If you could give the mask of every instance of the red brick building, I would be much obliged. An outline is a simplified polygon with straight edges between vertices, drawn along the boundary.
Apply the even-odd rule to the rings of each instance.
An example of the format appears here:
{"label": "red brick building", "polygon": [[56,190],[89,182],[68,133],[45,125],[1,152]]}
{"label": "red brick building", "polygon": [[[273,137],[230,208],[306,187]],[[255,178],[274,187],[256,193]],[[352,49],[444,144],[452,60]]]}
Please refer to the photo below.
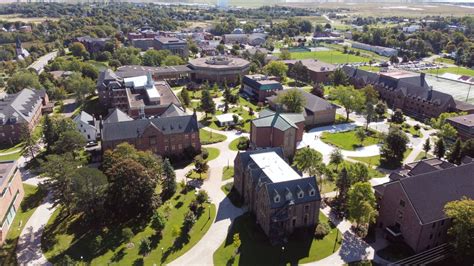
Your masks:
{"label": "red brick building", "polygon": [[169,116],[164,115],[156,118],[133,120],[120,111],[116,110],[107,118],[103,121],[101,134],[103,150],[113,149],[119,144],[125,142],[135,146],[139,150],[149,150],[160,156],[172,157],[185,155],[191,151],[200,151],[201,147],[199,135],[199,131],[197,119],[195,114],[189,115],[182,113],[178,116],[175,111],[169,110]]}
{"label": "red brick building", "polygon": [[[269,238],[271,244],[282,244],[297,228],[313,228],[318,223],[318,219],[320,203],[320,195],[315,177],[304,177],[293,169],[284,159],[282,148],[268,148],[260,150],[244,152],[239,152],[234,161],[234,187],[238,192],[250,211],[255,215],[257,223]],[[307,236],[313,238],[312,233]]]}
{"label": "red brick building", "polygon": [[411,72],[401,71],[397,71],[381,73],[375,73],[359,69],[349,66],[344,66],[343,70],[349,78],[350,82],[357,88],[361,88],[369,84],[373,86],[379,92],[380,98],[386,102],[388,106],[394,109],[400,109],[407,115],[422,120],[437,117],[444,112],[452,112],[465,111],[469,113],[474,112],[474,106],[463,102],[455,101],[452,95],[434,89],[426,82],[424,73],[419,74]]}
{"label": "red brick building", "polygon": [[[284,62],[288,65],[290,70],[296,62],[302,63],[308,70],[309,78],[312,82],[319,83],[326,83],[330,82],[330,76],[334,71],[337,67],[335,65],[323,62],[318,60],[312,59],[305,59],[301,60],[285,60]],[[289,71],[291,77],[291,71]]]}
{"label": "red brick building", "polygon": [[468,157],[463,160],[463,164],[457,166],[435,159],[428,159],[406,167],[400,172],[390,176],[392,181],[374,187],[378,205],[379,213],[377,220],[378,227],[384,229],[386,237],[393,241],[403,241],[416,252],[427,250],[446,242],[447,238],[447,231],[450,225],[450,220],[445,215],[443,210],[445,205],[450,201],[459,200],[463,197],[474,198],[474,161]]}
{"label": "red brick building", "polygon": [[133,118],[141,118],[161,115],[167,108],[171,104],[181,107],[179,100],[166,81],[154,81],[152,77],[151,72],[147,72],[139,70],[130,69],[114,72],[108,69],[100,73],[97,85],[100,102],[109,109],[118,108]]}
{"label": "red brick building", "polygon": [[0,143],[8,145],[20,142],[21,133],[25,126],[30,130],[33,130],[40,121],[44,108],[49,108],[50,106],[47,94],[42,90],[23,89],[23,90],[15,94],[6,95],[0,102]]}
{"label": "red brick building", "polygon": [[276,113],[268,110],[264,110],[259,114],[259,118],[254,119],[251,123],[250,140],[250,145],[253,149],[271,147],[281,147],[283,150],[284,157],[292,157],[296,151],[297,143],[301,141],[303,136],[305,124],[304,123],[305,120],[303,114],[285,113]]}
{"label": "red brick building", "polygon": [[4,161],[0,163],[0,219],[1,223],[0,232],[0,245],[2,245],[6,239],[9,230],[12,225],[15,215],[19,208],[24,196],[24,192],[22,182],[21,174],[17,166],[17,161]]}

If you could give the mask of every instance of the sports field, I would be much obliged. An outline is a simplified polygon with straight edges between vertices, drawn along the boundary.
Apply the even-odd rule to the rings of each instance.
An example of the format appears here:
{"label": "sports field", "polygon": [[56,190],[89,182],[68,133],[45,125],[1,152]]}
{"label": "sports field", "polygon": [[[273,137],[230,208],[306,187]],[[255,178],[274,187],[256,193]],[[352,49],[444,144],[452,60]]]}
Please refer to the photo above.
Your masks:
{"label": "sports field", "polygon": [[369,62],[369,58],[349,54],[345,54],[339,51],[325,51],[303,52],[297,52],[291,53],[291,59],[317,59],[324,62],[335,64],[353,63],[362,62]]}

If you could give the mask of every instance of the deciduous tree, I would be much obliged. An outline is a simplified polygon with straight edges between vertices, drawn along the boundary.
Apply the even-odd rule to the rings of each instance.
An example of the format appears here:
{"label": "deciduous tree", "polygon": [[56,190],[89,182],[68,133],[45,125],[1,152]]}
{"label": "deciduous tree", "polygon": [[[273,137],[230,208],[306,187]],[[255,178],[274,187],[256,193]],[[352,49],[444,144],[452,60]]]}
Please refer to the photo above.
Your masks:
{"label": "deciduous tree", "polygon": [[351,188],[348,193],[348,199],[347,203],[349,214],[349,219],[356,222],[359,229],[361,225],[367,225],[372,222],[374,222],[377,215],[376,206],[376,201],[375,196],[372,190],[370,183],[366,182],[356,182]]}
{"label": "deciduous tree", "polygon": [[450,236],[450,241],[455,248],[456,258],[460,261],[466,262],[466,265],[471,265],[474,261],[474,212],[474,200],[465,197],[460,200],[453,201],[447,203],[444,209],[446,216],[452,219],[452,224],[448,231],[448,235]]}
{"label": "deciduous tree", "polygon": [[383,142],[381,149],[381,158],[380,160],[382,165],[395,167],[399,167],[401,165],[404,158],[404,154],[407,148],[406,146],[408,142],[408,138],[404,132],[397,128],[391,128],[388,133]]}
{"label": "deciduous tree", "polygon": [[354,111],[358,112],[362,111],[364,106],[365,98],[361,91],[357,90],[353,87],[349,86],[339,86],[334,89],[333,93],[333,97],[345,108],[346,114],[346,120],[349,121],[349,114]]}
{"label": "deciduous tree", "polygon": [[297,89],[290,89],[292,90],[287,90],[283,93],[280,93],[277,97],[277,102],[283,106],[287,112],[294,113],[298,113],[302,112],[306,103],[306,99],[301,92]]}

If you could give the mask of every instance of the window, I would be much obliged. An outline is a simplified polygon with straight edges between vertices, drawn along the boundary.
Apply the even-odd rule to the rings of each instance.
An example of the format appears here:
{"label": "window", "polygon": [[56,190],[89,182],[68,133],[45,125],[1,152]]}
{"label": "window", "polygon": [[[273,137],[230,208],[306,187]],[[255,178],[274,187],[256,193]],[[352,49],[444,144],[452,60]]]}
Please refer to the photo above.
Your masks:
{"label": "window", "polygon": [[149,140],[151,145],[155,145],[156,143],[156,137],[155,136],[151,136],[150,138],[149,136]]}
{"label": "window", "polygon": [[292,226],[295,227],[296,225],[296,218],[293,218],[292,222]]}
{"label": "window", "polygon": [[429,240],[430,238],[430,241],[433,237],[433,234],[430,234]]}
{"label": "window", "polygon": [[437,223],[433,223],[432,228],[435,228],[436,224]]}
{"label": "window", "polygon": [[305,214],[304,217],[304,224],[307,225],[308,221],[308,214]]}
{"label": "window", "polygon": [[298,192],[298,198],[300,198],[300,199],[304,197],[304,193],[305,192],[302,191]]}
{"label": "window", "polygon": [[315,196],[315,189],[311,189],[309,192],[310,197],[311,196]]}
{"label": "window", "polygon": [[399,204],[401,205],[399,206],[405,207],[405,201],[401,200],[400,200]]}
{"label": "window", "polygon": [[280,196],[279,195],[275,195],[274,198],[274,202],[278,203],[279,201],[280,203]]}
{"label": "window", "polygon": [[309,211],[309,205],[305,205],[304,207],[304,211],[307,212]]}
{"label": "window", "polygon": [[439,238],[441,236],[441,232],[439,232],[438,235]]}
{"label": "window", "polygon": [[441,225],[444,225],[445,220],[442,220],[441,223]]}

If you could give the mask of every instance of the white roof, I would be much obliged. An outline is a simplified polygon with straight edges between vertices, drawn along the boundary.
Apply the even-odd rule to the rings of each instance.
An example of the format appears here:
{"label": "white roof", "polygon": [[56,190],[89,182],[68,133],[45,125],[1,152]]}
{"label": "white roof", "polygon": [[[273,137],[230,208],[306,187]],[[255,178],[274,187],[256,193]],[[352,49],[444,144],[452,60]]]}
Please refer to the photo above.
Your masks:
{"label": "white roof", "polygon": [[148,76],[144,75],[142,76],[138,76],[134,77],[124,78],[124,83],[125,81],[126,86],[132,86],[136,88],[144,87],[147,83],[148,78],[146,77]]}
{"label": "white roof", "polygon": [[273,183],[276,183],[293,180],[303,178],[299,174],[284,161],[277,153],[273,152],[267,152],[265,153],[254,154],[250,155],[251,158],[257,165]]}
{"label": "white roof", "polygon": [[153,87],[148,87],[146,88],[146,92],[150,101],[159,101],[160,97],[160,95],[158,91],[155,87],[156,86],[151,86]]}
{"label": "white roof", "polygon": [[[229,113],[224,113],[226,114],[217,115],[216,118],[220,123],[231,122],[233,121],[233,116],[237,114]],[[239,115],[237,115],[240,121],[241,119],[242,121],[242,117],[239,116]]]}

